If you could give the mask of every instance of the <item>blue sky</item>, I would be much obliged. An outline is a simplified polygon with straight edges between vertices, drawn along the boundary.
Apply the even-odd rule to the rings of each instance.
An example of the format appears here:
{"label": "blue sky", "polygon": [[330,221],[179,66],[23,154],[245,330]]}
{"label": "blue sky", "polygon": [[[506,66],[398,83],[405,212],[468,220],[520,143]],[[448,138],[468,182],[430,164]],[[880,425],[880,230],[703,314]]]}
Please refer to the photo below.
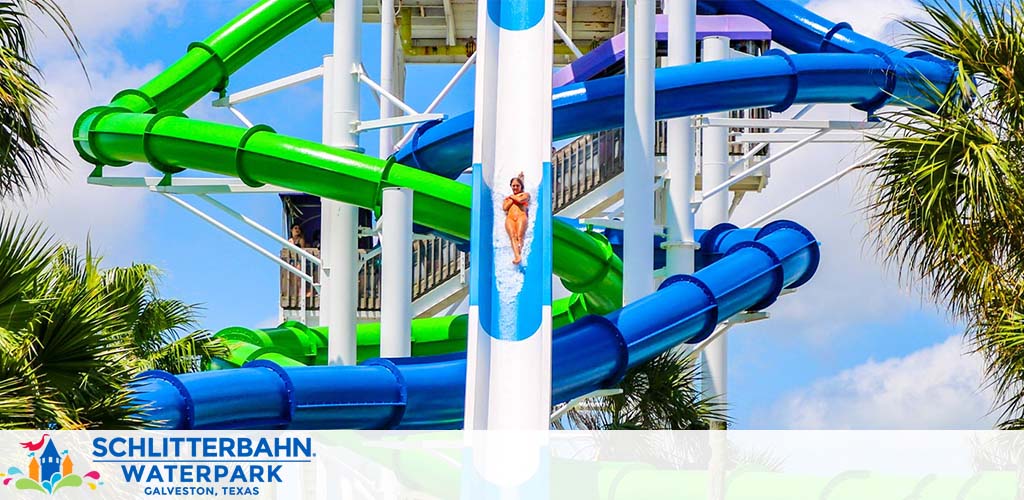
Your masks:
{"label": "blue sky", "polygon": [[[823,267],[813,281],[772,308],[771,320],[735,327],[730,334],[730,404],[738,428],[819,427],[990,427],[989,392],[979,389],[981,362],[959,341],[960,329],[879,265],[869,242],[861,207],[867,179],[851,177],[782,214],[809,227],[823,242]],[[37,40],[42,68],[55,102],[51,134],[74,163],[68,179],[55,182],[47,194],[14,208],[48,224],[60,239],[79,243],[88,235],[112,265],[144,260],[165,269],[163,294],[204,305],[203,327],[214,330],[233,325],[268,326],[277,321],[277,266],[155,194],[84,186],[88,168],[76,158],[69,139],[71,122],[86,107],[104,103],[119,89],[138,86],[184,53],[189,42],[201,40],[248,5],[246,1],[160,0],[74,0],[64,3],[86,46],[91,88],[60,41],[52,37]],[[852,161],[857,149],[846,146],[815,146],[774,166],[768,190],[745,200],[734,217],[739,223],[752,219]],[[238,90],[320,65],[331,48],[331,26],[312,22],[231,77],[231,90]],[[281,133],[313,140],[320,139],[321,83],[314,82],[239,106],[253,122],[269,124]],[[835,20],[846,20],[868,35],[891,37],[893,16],[914,14],[910,0],[871,0],[854,10],[847,1],[812,0],[809,7]],[[409,66],[406,99],[414,108],[423,109],[458,67],[451,65]],[[273,229],[281,229],[281,210],[277,195],[231,195],[219,199]],[[439,109],[455,115],[472,108],[473,79],[471,71]],[[364,25],[362,50],[368,73],[378,75],[378,25]],[[229,112],[211,107],[207,98],[187,113],[195,118],[238,123]],[[848,107],[825,106],[814,113],[821,118],[863,119]],[[146,166],[107,170],[111,175],[156,175]],[[374,100],[368,91],[363,93],[364,117],[376,117]],[[367,152],[377,152],[377,133],[369,133],[360,142]]]}

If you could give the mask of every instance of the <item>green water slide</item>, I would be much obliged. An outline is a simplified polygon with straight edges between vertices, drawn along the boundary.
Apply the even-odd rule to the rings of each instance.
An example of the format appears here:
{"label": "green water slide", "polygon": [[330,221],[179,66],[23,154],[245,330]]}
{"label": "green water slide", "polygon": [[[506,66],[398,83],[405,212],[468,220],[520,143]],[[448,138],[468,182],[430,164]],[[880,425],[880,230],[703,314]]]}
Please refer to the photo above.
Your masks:
{"label": "green water slide", "polygon": [[[288,321],[275,328],[258,329],[243,327],[229,327],[218,332],[215,336],[225,341],[232,352],[228,358],[215,360],[210,369],[236,368],[255,360],[271,361],[283,366],[310,366],[327,364],[327,327],[309,327],[299,322]],[[467,315],[418,319],[413,321],[413,334],[411,346],[413,356],[425,356],[462,351],[466,349]],[[361,361],[379,356],[380,323],[363,323],[357,325],[357,360]]]}
{"label": "green water slide", "polygon": [[[265,124],[248,128],[190,119],[181,112],[210,92],[225,93],[230,75],[290,33],[331,8],[331,0],[261,0],[202,42],[192,43],[184,56],[139,89],[127,89],[116,94],[110,104],[85,110],[74,126],[74,143],[82,158],[97,166],[96,176],[107,166],[123,166],[135,162],[147,163],[168,176],[189,168],[234,177],[253,187],[270,184],[380,211],[382,188],[403,187],[414,190],[413,221],[458,238],[469,239],[471,200],[470,186],[396,163],[279,134]],[[605,314],[621,307],[622,266],[605,239],[598,235],[582,231],[556,220],[553,226],[554,250],[553,271],[574,295],[553,304],[553,321],[556,328],[589,314]],[[301,336],[313,344],[298,343],[295,323],[268,333],[246,335],[237,330],[229,340],[238,352],[221,366],[229,366],[246,359],[269,359],[287,364],[306,363],[319,357],[309,347],[325,338],[325,331],[305,328]],[[413,321],[414,355],[463,349],[465,339],[465,320],[455,317]],[[360,325],[360,357],[376,355],[379,332],[378,325]]]}

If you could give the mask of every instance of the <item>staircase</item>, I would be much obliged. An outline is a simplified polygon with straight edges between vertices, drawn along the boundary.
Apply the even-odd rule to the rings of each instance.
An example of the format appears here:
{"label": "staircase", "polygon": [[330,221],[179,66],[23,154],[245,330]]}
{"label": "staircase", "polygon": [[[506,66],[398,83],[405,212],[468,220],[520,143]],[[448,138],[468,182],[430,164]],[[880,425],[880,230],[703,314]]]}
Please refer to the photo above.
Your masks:
{"label": "staircase", "polygon": [[[552,163],[553,212],[559,216],[577,219],[615,215],[617,203],[621,202],[624,166],[622,128],[581,136],[554,153]],[[446,309],[460,302],[468,293],[469,254],[459,250],[453,242],[437,237],[420,237],[413,243],[413,317],[429,317],[444,313]],[[381,259],[378,248],[366,256],[359,272],[359,316],[361,320],[377,320],[380,316]],[[661,180],[665,174],[667,122],[657,122],[656,127],[655,153],[657,161],[656,174]],[[766,186],[770,172],[767,166],[763,171],[731,186],[730,191],[738,193],[761,190]],[[732,111],[732,118],[768,118],[769,112],[765,109]],[[660,187],[656,191],[656,224],[664,224],[663,201],[664,189]],[[754,145],[743,143],[730,143],[730,156],[738,157],[747,153]],[[733,169],[740,171],[765,158],[768,154],[766,148]],[[762,128],[730,129],[730,134],[768,131]],[[702,180],[699,162],[695,187],[701,190]],[[700,144],[701,129],[696,129],[696,144]]]}

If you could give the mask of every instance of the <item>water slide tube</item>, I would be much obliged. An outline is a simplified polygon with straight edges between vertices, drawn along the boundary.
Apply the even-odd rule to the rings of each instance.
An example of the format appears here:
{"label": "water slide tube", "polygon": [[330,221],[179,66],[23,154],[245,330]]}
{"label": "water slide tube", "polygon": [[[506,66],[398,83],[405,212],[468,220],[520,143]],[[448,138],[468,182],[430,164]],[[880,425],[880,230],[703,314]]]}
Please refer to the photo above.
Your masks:
{"label": "water slide tube", "polygon": [[[581,82],[616,73],[622,68],[625,56],[626,36],[624,32],[616,35],[559,70],[553,76],[553,87],[557,88],[568,84]],[[751,17],[734,15],[723,15],[719,16],[697,16],[695,30],[697,40],[710,36],[724,36],[739,40],[771,40],[771,30],[764,24]],[[655,38],[660,50],[668,42],[668,16],[661,14],[656,16],[655,31]]]}
{"label": "water slide tube", "polygon": [[[238,326],[222,329],[214,335],[226,342],[232,352],[226,359],[214,359],[210,369],[238,368],[248,362],[259,360],[271,361],[285,367],[326,365],[328,331],[326,327],[310,327],[298,322],[288,321],[275,328],[257,329]],[[415,357],[465,351],[467,336],[467,315],[413,319],[412,354]],[[761,229],[740,229],[731,224],[723,223],[710,230],[695,230],[695,239],[701,244],[695,255],[696,270],[700,270],[722,258],[725,250],[743,241],[753,241],[759,238]],[[357,358],[359,362],[379,356],[379,323],[362,323],[357,325]],[[606,231],[613,249],[618,255],[621,251],[621,231]],[[664,251],[657,243],[664,240],[655,238],[656,268],[664,265]],[[555,329],[570,323],[566,314],[556,315]]]}
{"label": "water slide tube", "polygon": [[[179,112],[210,90],[224,90],[229,75],[259,52],[326,8],[325,1],[267,0],[253,7],[204,42],[193,44],[186,56],[140,89],[120,92],[110,105],[87,111],[75,125],[75,144],[82,156],[98,166],[144,161],[171,175],[187,167],[238,177],[250,185],[270,183],[371,208],[379,208],[380,187],[409,186],[417,192],[415,218],[420,223],[459,237],[468,236],[468,188],[407,167],[276,134],[266,126],[246,129],[186,119]],[[178,378],[155,371],[138,383],[139,401],[150,406],[150,417],[170,428],[253,428],[276,427],[309,428],[425,428],[458,426],[461,419],[465,361],[455,356],[369,361],[361,366],[286,369],[262,360],[236,371],[194,374]],[[724,259],[693,276],[671,277],[660,292],[604,317],[590,316],[564,328],[556,340],[554,375],[556,402],[617,382],[626,369],[678,343],[707,335],[718,321],[742,310],[766,307],[784,286],[795,287],[809,279],[817,261],[817,246],[810,234],[795,224],[785,223],[765,230],[764,238],[736,245]],[[590,237],[567,226],[560,236],[556,225],[556,272],[559,260],[558,247],[578,251],[560,273],[569,289],[585,290],[583,296],[599,308],[614,308],[621,285],[621,268],[609,249]],[[798,80],[799,72],[785,72],[786,79]]]}
{"label": "water slide tube", "polygon": [[[345,428],[370,429],[405,428],[423,429],[460,427],[463,414],[466,369],[464,353],[397,359],[371,359],[360,365],[288,368],[266,361],[254,361],[237,370],[215,371],[175,376],[162,372],[147,372],[136,385],[137,401],[149,405],[148,418],[171,429],[276,428],[303,429]],[[769,306],[783,289],[797,287],[811,278],[819,259],[817,242],[808,231],[795,223],[783,221],[764,226],[753,241],[736,234],[738,243],[723,242],[724,257],[691,276],[680,275],[666,279],[658,292],[605,316],[588,316],[556,331],[552,348],[553,401],[562,402],[596,389],[616,384],[627,370],[683,342],[706,338],[720,321],[744,310],[758,310]]]}
{"label": "water slide tube", "polygon": [[[812,53],[790,55],[774,49],[759,57],[710,62],[656,69],[655,74],[655,117],[659,120],[728,110],[763,107],[779,113],[794,104],[815,103],[853,104],[857,109],[872,112],[888,104],[910,104],[929,106],[929,101],[921,95],[927,81],[941,89],[947,88],[955,68],[948,62],[922,52],[908,53],[857,34],[845,23],[833,24],[786,0],[706,0],[701,3],[726,13],[749,15],[767,24],[772,30],[772,38],[794,50]],[[560,86],[553,95],[553,136],[557,140],[619,127],[623,122],[623,101],[624,77],[619,75]],[[471,165],[473,115],[471,111],[443,121],[424,124],[396,155],[397,162],[449,177],[457,175]]]}

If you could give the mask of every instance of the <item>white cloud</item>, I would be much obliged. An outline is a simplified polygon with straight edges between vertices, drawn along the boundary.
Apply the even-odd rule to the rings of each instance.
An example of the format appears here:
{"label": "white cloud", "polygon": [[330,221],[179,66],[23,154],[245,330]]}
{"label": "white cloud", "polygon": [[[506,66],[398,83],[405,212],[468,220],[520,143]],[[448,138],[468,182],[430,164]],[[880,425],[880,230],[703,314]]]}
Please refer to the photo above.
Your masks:
{"label": "white cloud", "polygon": [[[81,160],[72,143],[72,127],[77,117],[89,107],[104,104],[119,90],[137,87],[156,74],[163,67],[159,62],[140,66],[129,64],[114,42],[124,35],[138,36],[161,20],[161,16],[173,15],[183,2],[179,0],[72,0],[61,3],[87,51],[84,61],[89,73],[88,80],[66,42],[50,21],[37,20],[44,32],[35,36],[37,61],[43,76],[43,85],[52,97],[52,106],[47,114],[46,132],[52,143],[67,157],[70,169],[64,176],[50,175],[46,189],[23,201],[7,200],[3,208],[27,215],[30,219],[43,222],[59,240],[81,244],[88,234],[99,252],[118,262],[131,259],[133,244],[140,240],[140,230],[145,218],[147,196],[140,190],[107,188],[89,185],[85,180],[93,167]],[[130,167],[115,174],[146,171],[145,167]]]}
{"label": "white cloud", "polygon": [[[157,22],[178,23],[186,0],[61,0],[59,4],[88,51],[94,48],[111,48],[117,39],[128,36],[135,37],[143,35]],[[52,22],[35,13],[33,17],[44,31],[34,38],[39,56],[46,57],[65,54],[67,43],[56,29]]]}
{"label": "white cloud", "polygon": [[757,420],[762,427],[802,429],[989,429],[996,423],[996,415],[989,414],[994,394],[982,383],[983,359],[975,354],[970,354],[959,336],[953,336],[941,343],[900,357],[879,361],[870,361],[792,392],[785,396]]}

